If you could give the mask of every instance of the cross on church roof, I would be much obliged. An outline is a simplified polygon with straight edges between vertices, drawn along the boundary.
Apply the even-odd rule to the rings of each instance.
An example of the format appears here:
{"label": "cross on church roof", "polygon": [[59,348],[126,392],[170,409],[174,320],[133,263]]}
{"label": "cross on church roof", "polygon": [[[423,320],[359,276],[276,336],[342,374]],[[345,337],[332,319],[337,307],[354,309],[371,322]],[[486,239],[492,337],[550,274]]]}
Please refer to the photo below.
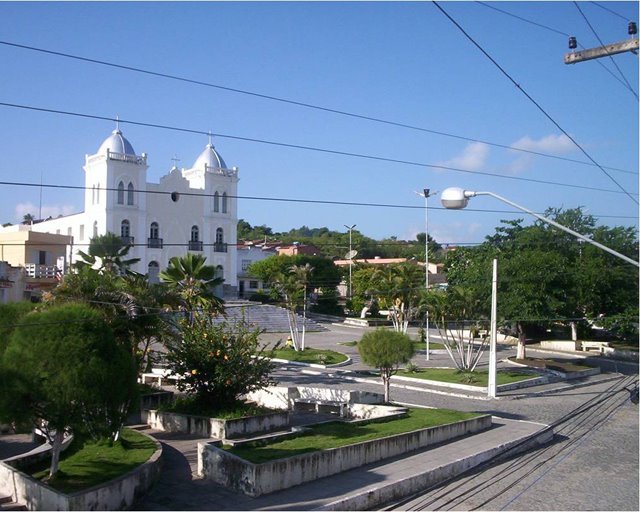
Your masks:
{"label": "cross on church roof", "polygon": [[177,167],[177,163],[181,160],[177,157],[177,154],[174,154],[174,157],[170,159],[174,162],[174,167]]}

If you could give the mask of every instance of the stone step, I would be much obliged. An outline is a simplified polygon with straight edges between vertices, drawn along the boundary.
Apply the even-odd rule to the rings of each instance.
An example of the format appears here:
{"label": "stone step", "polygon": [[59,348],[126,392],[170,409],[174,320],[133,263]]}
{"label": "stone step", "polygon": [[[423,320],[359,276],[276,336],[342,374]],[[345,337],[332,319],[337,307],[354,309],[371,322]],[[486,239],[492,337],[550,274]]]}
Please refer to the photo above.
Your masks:
{"label": "stone step", "polygon": [[0,511],[20,511],[27,510],[26,506],[22,504],[14,502],[12,498],[8,496],[0,495]]}
{"label": "stone step", "polygon": [[[283,308],[275,305],[246,302],[230,301],[225,304],[226,318],[219,318],[219,322],[225,321],[231,323],[244,319],[247,323],[252,324],[266,332],[285,333],[289,333],[289,323],[287,311]],[[306,331],[323,331],[327,329],[309,318],[306,318]],[[297,315],[298,323],[301,327],[303,320],[302,316]]]}

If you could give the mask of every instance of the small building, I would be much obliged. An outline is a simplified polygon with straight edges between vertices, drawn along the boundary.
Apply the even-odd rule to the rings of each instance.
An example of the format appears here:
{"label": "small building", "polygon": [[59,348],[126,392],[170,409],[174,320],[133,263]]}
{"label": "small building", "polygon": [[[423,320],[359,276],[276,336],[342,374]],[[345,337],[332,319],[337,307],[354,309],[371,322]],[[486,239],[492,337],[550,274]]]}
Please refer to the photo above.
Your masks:
{"label": "small building", "polygon": [[43,291],[47,291],[55,287],[59,279],[67,270],[71,260],[71,254],[73,250],[73,237],[65,235],[37,232],[32,230],[32,226],[22,224],[5,227],[0,233],[0,262],[5,262],[3,274],[0,278],[0,286],[3,292],[0,296],[0,302],[7,302],[17,300],[37,300]]}
{"label": "small building", "polygon": [[245,241],[238,241],[237,249],[238,287],[238,298],[250,298],[252,294],[265,289],[264,283],[259,279],[249,275],[247,271],[251,264],[265,259],[271,256],[278,255],[276,248],[263,242]]}

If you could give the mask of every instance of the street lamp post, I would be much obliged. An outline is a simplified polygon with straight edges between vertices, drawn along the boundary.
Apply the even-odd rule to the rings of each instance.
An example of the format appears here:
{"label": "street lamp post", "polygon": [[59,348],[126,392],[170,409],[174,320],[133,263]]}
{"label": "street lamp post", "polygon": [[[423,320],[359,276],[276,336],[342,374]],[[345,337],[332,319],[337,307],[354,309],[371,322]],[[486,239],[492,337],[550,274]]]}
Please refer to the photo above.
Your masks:
{"label": "street lamp post", "polygon": [[[425,289],[428,290],[429,286],[429,262],[428,239],[428,198],[432,195],[434,195],[438,192],[433,192],[429,189],[425,188],[422,193],[418,192],[415,193],[425,198],[425,203]],[[426,315],[426,360],[430,361],[430,353],[429,312],[427,308]]]}
{"label": "street lamp post", "polygon": [[352,263],[353,259],[352,242],[352,231],[356,226],[356,224],[349,226],[345,224],[344,226],[349,230],[349,254],[348,252],[349,260],[349,283],[348,298],[351,299],[352,297]]}
{"label": "street lamp post", "polygon": [[[462,209],[466,207],[470,198],[480,195],[489,195],[503,202],[535,217],[540,220],[574,236],[580,241],[585,241],[623,260],[636,266],[640,266],[638,262],[603,245],[554,221],[538,214],[507,199],[494,193],[485,191],[481,192],[469,191],[456,187],[452,187],[444,190],[441,195],[441,201],[443,206],[448,209]],[[495,397],[495,391],[496,383],[495,379],[497,362],[496,351],[496,312],[497,306],[496,302],[497,288],[497,263],[494,259],[493,266],[492,297],[491,314],[491,334],[489,376],[490,383],[488,387],[488,392],[490,397]]]}
{"label": "street lamp post", "polygon": [[536,213],[503,197],[492,192],[484,191],[481,192],[469,191],[456,187],[452,187],[444,190],[441,196],[441,200],[444,207],[450,209],[462,209],[466,207],[470,198],[480,195],[488,195],[535,217],[540,220],[572,235],[579,239],[589,243],[621,259],[640,268],[640,263],[575,231],[552,220]]}

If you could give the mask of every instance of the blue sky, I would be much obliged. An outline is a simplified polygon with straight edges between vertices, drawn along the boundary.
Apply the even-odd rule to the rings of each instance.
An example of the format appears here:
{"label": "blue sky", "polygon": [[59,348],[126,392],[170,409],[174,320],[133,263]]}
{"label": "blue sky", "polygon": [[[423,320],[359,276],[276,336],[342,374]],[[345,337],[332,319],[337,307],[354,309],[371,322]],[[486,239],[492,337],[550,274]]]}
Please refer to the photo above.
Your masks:
{"label": "blue sky", "polygon": [[[92,2],[64,3],[0,2],[1,40],[126,65],[362,115],[510,147],[514,146],[581,161],[588,159],[430,2]],[[423,206],[425,201],[413,192],[427,187],[440,191],[449,186],[496,192],[533,210],[582,206],[605,224],[638,226],[638,206],[597,167],[566,161],[255,97],[72,60],[0,44],[0,102],[39,107],[214,132],[214,145],[229,166],[240,167],[239,196]],[[584,48],[600,45],[573,2],[496,2],[488,4],[546,27],[535,26],[475,2],[442,2],[442,6],[587,153],[637,199],[638,187],[638,103],[609,58],[568,66],[563,63],[568,38],[550,29],[575,36]],[[93,153],[114,128],[114,123],[0,106],[0,180],[82,186],[84,155]],[[306,225],[340,230],[353,223],[366,236],[411,239],[424,228],[424,210],[264,201],[239,199],[239,216],[254,224],[268,224],[278,231]],[[207,142],[207,136],[122,124],[121,129],[138,153],[149,154],[148,180],[156,181],[169,170],[177,153],[180,167],[190,167]],[[442,243],[479,243],[504,218],[527,217],[523,214],[441,210],[438,196],[429,200],[429,233]],[[627,20],[638,20],[638,2],[579,2],[583,12],[604,43],[627,39]],[[38,214],[39,188],[0,185],[0,221],[17,223],[27,211]],[[82,210],[81,191],[43,189],[43,216]],[[256,143],[227,136],[264,140],[416,163],[458,168],[463,172]],[[637,95],[638,57],[628,53],[613,58]],[[479,196],[469,204],[476,210],[513,210],[493,199]],[[543,184],[525,180],[549,181],[573,186]]]}

